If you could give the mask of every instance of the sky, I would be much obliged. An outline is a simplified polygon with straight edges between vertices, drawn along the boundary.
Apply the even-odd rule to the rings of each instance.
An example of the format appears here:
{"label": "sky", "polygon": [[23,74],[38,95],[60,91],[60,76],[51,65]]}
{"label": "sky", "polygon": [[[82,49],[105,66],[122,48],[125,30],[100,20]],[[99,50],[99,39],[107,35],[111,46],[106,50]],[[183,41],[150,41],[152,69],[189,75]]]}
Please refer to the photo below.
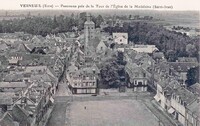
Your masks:
{"label": "sky", "polygon": [[[86,5],[90,5],[89,6],[93,5],[95,7],[92,9],[105,9],[106,4],[107,5],[109,6],[109,9],[111,9],[111,5],[115,4],[116,5],[120,5],[125,6],[123,5],[128,5],[128,8],[125,9],[152,9],[153,9],[153,5],[159,6],[163,6],[164,8],[156,8],[156,10],[174,10],[172,11],[181,10],[200,10],[200,7],[197,5],[200,5],[200,0],[0,0],[0,10],[14,10],[33,9],[76,9],[80,9],[84,10],[89,8],[86,8]],[[43,7],[38,8],[26,7],[21,7],[20,4],[39,4],[43,6],[45,4],[56,6],[56,5],[59,7],[55,7],[51,8],[52,7],[47,7],[43,8]],[[84,7],[80,8],[73,8],[65,7],[61,7],[61,4],[66,5],[74,5],[78,6],[80,5],[84,5]],[[151,8],[134,8],[135,5],[147,6],[151,6]],[[103,6],[104,6],[104,8],[97,8],[96,6],[97,4]],[[164,6],[174,7],[172,8],[166,8]],[[131,7],[129,5],[133,6],[133,8],[129,8]]]}

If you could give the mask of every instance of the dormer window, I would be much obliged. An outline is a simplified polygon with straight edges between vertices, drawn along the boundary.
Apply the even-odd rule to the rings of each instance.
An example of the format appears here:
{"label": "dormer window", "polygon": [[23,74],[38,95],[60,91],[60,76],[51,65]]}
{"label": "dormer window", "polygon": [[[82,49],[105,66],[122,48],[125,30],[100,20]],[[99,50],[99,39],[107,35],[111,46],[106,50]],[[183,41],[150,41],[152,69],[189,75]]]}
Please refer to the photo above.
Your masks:
{"label": "dormer window", "polygon": [[179,103],[179,96],[177,96],[176,99]]}

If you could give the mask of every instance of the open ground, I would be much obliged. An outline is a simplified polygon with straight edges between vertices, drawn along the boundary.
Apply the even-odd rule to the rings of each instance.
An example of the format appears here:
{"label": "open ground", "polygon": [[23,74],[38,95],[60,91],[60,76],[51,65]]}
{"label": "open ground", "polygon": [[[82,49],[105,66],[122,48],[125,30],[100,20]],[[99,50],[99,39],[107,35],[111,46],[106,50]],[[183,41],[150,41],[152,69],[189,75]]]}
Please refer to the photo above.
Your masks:
{"label": "open ground", "polygon": [[159,125],[158,122],[157,118],[149,111],[143,103],[139,100],[125,99],[127,100],[112,100],[92,101],[77,101],[71,102],[69,106],[67,108],[66,117],[67,125],[72,126],[154,126]]}

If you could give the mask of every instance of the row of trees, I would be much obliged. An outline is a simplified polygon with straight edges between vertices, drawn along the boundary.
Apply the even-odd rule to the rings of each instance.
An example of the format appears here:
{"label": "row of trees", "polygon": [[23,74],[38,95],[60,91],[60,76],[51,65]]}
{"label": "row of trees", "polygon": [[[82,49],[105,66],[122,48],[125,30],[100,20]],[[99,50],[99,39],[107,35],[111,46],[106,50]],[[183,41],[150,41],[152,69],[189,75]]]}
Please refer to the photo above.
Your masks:
{"label": "row of trees", "polygon": [[118,88],[121,84],[122,83],[123,83],[121,79],[120,81],[120,78],[124,78],[125,76],[125,68],[124,70],[126,63],[126,62],[123,57],[124,57],[122,52],[118,52],[118,54],[116,55],[114,55],[109,59],[105,62],[104,62],[102,67],[100,71],[101,79],[101,81],[103,85],[103,87],[110,88]]}
{"label": "row of trees", "polygon": [[[27,17],[24,19],[5,20],[2,20],[0,23],[0,33],[7,33],[20,32],[24,32],[36,35],[40,35],[45,36],[50,33],[55,34],[60,32],[64,32],[73,31],[73,27],[75,26],[76,27],[80,30],[83,29],[84,23],[86,20],[86,13],[80,13],[80,17],[76,16],[73,14],[70,16],[63,16],[63,15],[51,17],[43,17],[37,16],[31,17]],[[103,22],[103,19],[101,15],[96,16],[98,17],[94,17],[93,15],[92,20],[95,22],[96,26],[96,27],[100,27],[101,22]]]}
{"label": "row of trees", "polygon": [[105,31],[110,33],[110,34],[114,32],[127,32],[129,36],[128,40],[130,41],[128,42],[133,42],[136,44],[154,44],[160,51],[164,52],[166,57],[168,60],[169,61],[174,61],[178,58],[176,57],[181,57],[186,56],[184,57],[190,56],[194,56],[198,57],[198,52],[199,46],[198,41],[199,43],[199,38],[191,38],[185,34],[179,33],[172,31],[170,31],[161,26],[155,24],[143,22],[133,22],[131,23],[124,23],[124,27],[117,27],[119,26],[113,27],[107,27],[104,29]]}

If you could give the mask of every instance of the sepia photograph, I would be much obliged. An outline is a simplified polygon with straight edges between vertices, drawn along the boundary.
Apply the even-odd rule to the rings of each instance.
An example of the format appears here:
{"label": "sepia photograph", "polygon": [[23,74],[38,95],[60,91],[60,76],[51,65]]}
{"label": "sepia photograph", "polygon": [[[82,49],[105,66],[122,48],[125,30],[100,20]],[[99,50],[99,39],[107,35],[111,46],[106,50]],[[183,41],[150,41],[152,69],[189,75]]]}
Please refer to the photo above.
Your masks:
{"label": "sepia photograph", "polygon": [[175,1],[171,0],[166,1],[162,0],[129,0],[125,1],[119,0],[114,1],[80,0],[75,1],[69,0],[48,1],[46,0],[22,0],[16,1],[8,0],[6,1],[0,0],[0,126],[200,126],[200,52],[199,48],[200,44],[200,10],[198,6],[198,0],[183,1],[179,0]]}

